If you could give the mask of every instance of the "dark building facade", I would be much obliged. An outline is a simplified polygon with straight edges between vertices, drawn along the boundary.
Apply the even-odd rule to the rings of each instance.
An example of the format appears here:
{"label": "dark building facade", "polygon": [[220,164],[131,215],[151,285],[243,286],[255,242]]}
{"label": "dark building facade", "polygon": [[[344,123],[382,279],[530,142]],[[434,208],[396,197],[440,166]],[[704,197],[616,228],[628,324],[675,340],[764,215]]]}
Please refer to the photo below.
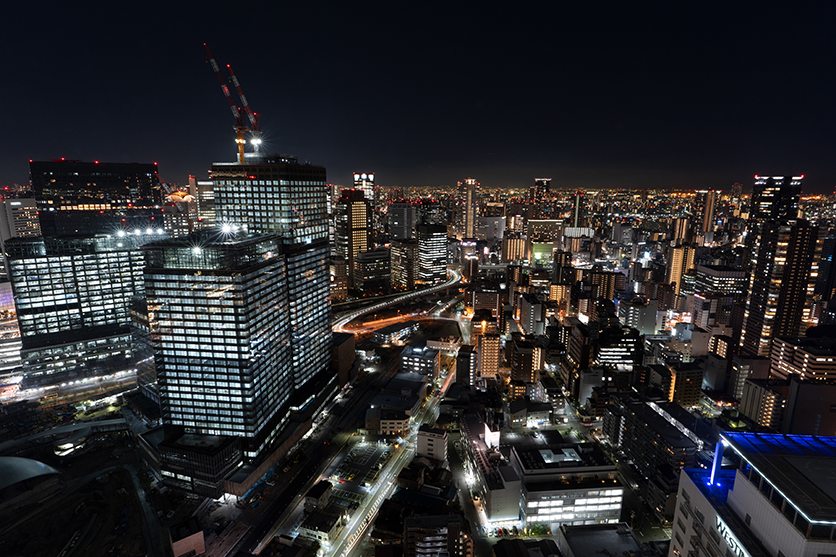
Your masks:
{"label": "dark building facade", "polygon": [[155,163],[125,163],[87,162],[76,160],[30,161],[30,177],[32,190],[37,202],[42,233],[46,237],[109,234],[115,234],[121,230],[126,232],[167,230],[170,234],[188,231],[188,218],[181,214],[180,208],[166,202],[166,194]]}

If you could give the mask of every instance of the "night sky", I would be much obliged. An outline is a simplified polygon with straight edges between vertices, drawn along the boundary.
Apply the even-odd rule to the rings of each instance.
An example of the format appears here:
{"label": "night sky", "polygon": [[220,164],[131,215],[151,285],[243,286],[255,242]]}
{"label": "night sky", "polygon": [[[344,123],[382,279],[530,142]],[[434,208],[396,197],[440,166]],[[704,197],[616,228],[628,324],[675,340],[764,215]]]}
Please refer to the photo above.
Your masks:
{"label": "night sky", "polygon": [[473,175],[485,186],[528,186],[535,177],[550,176],[558,187],[727,187],[736,180],[749,187],[755,174],[805,174],[804,192],[832,192],[836,183],[836,31],[836,3],[696,2],[622,2],[464,3],[258,2],[170,2],[119,3],[49,2],[2,8],[3,79],[0,85],[3,119],[0,129],[0,184],[28,183],[28,161],[61,157],[116,162],[159,162],[162,180],[183,183],[191,173],[204,178],[212,162],[235,160],[233,119],[202,49],[207,41],[220,65],[232,64],[253,109],[261,113],[268,149],[326,166],[330,182],[349,184],[352,171],[375,172],[381,185],[442,185]]}

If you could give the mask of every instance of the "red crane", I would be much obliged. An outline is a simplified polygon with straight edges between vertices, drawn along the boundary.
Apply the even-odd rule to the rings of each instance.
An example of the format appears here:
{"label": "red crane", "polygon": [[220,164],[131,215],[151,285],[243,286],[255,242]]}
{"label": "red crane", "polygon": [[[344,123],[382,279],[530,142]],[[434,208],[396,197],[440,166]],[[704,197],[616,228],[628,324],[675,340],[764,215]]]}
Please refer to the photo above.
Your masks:
{"label": "red crane", "polygon": [[207,44],[204,43],[208,60],[219,81],[222,91],[230,106],[235,122],[236,142],[238,146],[238,162],[243,165],[245,161],[245,153],[244,148],[246,141],[244,137],[245,132],[250,132],[253,136],[252,143],[257,153],[261,141],[259,125],[259,116],[251,110],[235,75],[228,64],[227,66],[244,108],[243,113],[246,114],[249,121],[249,127],[245,122],[242,112],[232,99],[229,89],[211,52]]}

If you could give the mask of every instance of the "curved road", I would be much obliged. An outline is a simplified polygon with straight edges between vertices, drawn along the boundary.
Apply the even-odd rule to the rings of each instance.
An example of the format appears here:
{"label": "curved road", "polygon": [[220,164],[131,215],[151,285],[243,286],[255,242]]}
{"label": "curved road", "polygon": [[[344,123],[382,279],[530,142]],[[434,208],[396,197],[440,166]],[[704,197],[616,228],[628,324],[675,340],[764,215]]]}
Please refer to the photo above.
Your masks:
{"label": "curved road", "polygon": [[335,332],[355,332],[344,330],[344,327],[353,320],[361,316],[378,311],[383,308],[403,302],[407,300],[433,293],[447,288],[461,281],[462,275],[459,270],[448,269],[448,273],[452,276],[449,280],[434,287],[406,293],[401,296],[364,308],[352,311],[334,318],[332,329]]}

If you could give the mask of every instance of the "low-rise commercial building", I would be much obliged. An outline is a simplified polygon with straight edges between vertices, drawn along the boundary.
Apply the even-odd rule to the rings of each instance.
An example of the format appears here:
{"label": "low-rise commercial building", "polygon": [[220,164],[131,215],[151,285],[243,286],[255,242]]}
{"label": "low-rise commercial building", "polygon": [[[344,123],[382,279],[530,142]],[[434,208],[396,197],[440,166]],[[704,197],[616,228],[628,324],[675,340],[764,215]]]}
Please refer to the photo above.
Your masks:
{"label": "low-rise commercial building", "polygon": [[733,470],[684,469],[681,474],[677,509],[674,521],[669,557],[689,556],[696,557],[812,557],[833,554],[836,537],[836,507],[833,502],[833,493],[836,487],[831,464],[836,458],[836,437],[793,436],[749,433],[724,433],[723,437],[740,464]]}

